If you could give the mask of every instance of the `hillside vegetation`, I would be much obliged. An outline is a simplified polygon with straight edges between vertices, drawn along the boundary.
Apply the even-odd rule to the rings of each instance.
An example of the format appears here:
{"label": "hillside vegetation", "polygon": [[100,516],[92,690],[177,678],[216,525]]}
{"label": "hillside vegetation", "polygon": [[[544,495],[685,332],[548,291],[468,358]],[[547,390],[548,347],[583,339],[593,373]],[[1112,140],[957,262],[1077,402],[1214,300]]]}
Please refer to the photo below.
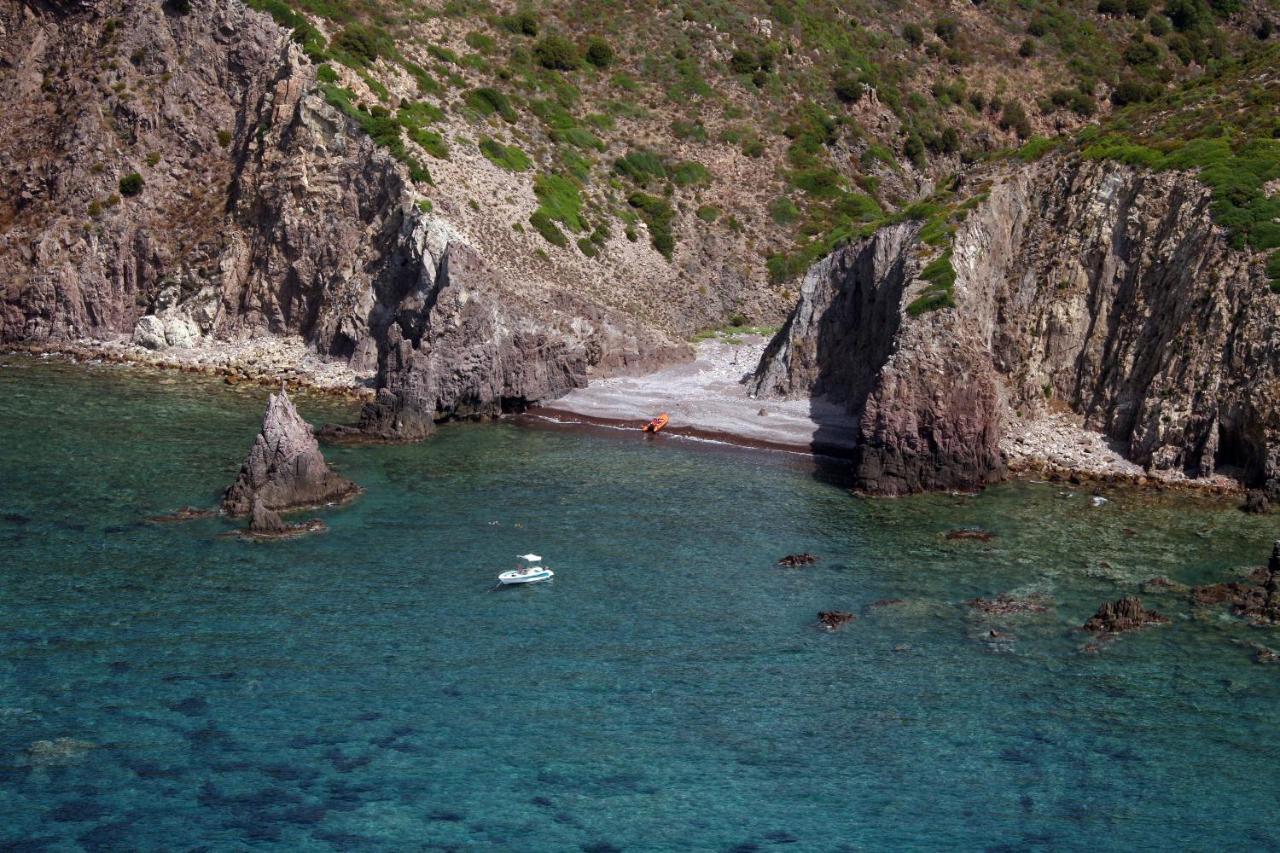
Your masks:
{"label": "hillside vegetation", "polygon": [[[605,287],[644,250],[676,268],[673,275],[705,289],[707,279],[733,277],[749,284],[714,311],[767,323],[791,306],[795,277],[833,245],[887,219],[911,217],[928,221],[944,246],[947,222],[973,200],[949,198],[950,177],[972,165],[1015,149],[1032,157],[1081,132],[1085,156],[1112,157],[1162,168],[1200,167],[1215,190],[1216,210],[1241,246],[1276,248],[1275,199],[1264,187],[1276,177],[1275,79],[1250,84],[1275,66],[1274,0],[992,0],[962,4],[693,0],[677,3],[576,0],[521,4],[465,0],[419,4],[392,0],[248,0],[289,28],[315,63],[326,98],[407,165],[424,198],[448,205],[478,233],[517,235],[534,263],[583,271],[583,287]],[[948,262],[932,272],[937,285],[923,311],[949,304]],[[459,184],[521,188],[526,200],[478,197]],[[597,276],[585,264],[605,265]]]}

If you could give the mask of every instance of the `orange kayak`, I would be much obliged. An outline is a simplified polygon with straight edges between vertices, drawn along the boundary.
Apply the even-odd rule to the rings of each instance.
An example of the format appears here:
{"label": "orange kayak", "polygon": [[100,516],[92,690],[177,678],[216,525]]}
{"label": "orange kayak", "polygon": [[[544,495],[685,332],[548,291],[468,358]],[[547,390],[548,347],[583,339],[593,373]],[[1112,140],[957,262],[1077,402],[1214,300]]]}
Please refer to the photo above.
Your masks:
{"label": "orange kayak", "polygon": [[665,427],[669,421],[669,417],[667,413],[662,413],[644,426],[643,431],[646,432],[656,433]]}

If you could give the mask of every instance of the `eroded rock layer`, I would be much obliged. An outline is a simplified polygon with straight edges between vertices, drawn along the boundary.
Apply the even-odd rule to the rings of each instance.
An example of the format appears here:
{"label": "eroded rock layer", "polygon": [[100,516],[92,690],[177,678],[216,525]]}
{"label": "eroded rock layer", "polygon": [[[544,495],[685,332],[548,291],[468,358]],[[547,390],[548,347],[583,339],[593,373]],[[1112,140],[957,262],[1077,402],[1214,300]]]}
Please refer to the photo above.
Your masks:
{"label": "eroded rock layer", "polygon": [[1259,256],[1231,249],[1223,231],[1210,217],[1210,192],[1187,173],[1152,173],[1118,165],[1055,157],[1005,173],[958,227],[952,246],[955,307],[913,314],[905,309],[928,284],[918,279],[924,262],[938,253],[918,240],[917,225],[899,223],[838,251],[808,271],[799,306],[767,353],[753,381],[757,393],[796,396],[815,392],[843,402],[859,418],[861,445],[853,466],[859,488],[878,493],[975,487],[1004,475],[998,440],[1011,419],[1046,414],[1052,405],[1069,407],[1141,465],[1203,478],[1224,467],[1280,498],[1280,302],[1268,289]]}

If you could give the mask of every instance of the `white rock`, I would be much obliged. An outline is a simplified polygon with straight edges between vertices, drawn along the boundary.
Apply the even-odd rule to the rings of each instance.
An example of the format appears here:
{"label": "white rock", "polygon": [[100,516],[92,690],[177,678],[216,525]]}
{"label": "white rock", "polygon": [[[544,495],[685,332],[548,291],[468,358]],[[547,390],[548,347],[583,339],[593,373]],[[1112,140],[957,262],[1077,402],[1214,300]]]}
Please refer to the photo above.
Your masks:
{"label": "white rock", "polygon": [[133,341],[143,347],[154,350],[164,349],[167,345],[164,322],[154,315],[147,315],[140,318],[135,325],[133,336]]}

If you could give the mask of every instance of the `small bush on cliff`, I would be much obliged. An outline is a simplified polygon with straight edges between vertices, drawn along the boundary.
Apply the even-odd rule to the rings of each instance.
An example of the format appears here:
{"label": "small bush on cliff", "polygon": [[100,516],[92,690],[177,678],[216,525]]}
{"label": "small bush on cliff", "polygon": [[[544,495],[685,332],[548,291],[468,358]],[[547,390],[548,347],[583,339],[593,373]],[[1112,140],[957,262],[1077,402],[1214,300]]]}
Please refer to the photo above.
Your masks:
{"label": "small bush on cliff", "polygon": [[518,119],[518,115],[506,95],[495,89],[488,87],[481,87],[468,92],[466,96],[466,104],[485,117],[492,116],[496,111],[506,122],[514,124]]}
{"label": "small bush on cliff", "polygon": [[931,283],[906,307],[910,316],[917,317],[931,311],[954,306],[954,285],[956,274],[951,261],[951,251],[949,249],[923,269],[918,277]]}
{"label": "small bush on cliff", "polygon": [[520,172],[527,171],[530,167],[531,161],[527,154],[517,147],[504,145],[488,137],[484,137],[479,144],[479,148],[487,159],[505,169],[512,172]]}
{"label": "small bush on cliff", "polygon": [[575,70],[581,66],[582,58],[576,46],[565,37],[555,34],[544,36],[534,47],[534,55],[540,64],[546,68],[554,70]]}
{"label": "small bush on cliff", "polygon": [[121,178],[119,182],[119,190],[121,195],[127,197],[137,196],[143,190],[144,184],[144,179],[139,173],[133,172]]}
{"label": "small bush on cliff", "polygon": [[561,248],[568,246],[568,239],[560,229],[544,212],[538,209],[530,217],[530,224],[549,242]]}
{"label": "small bush on cliff", "polygon": [[616,58],[614,50],[610,43],[601,37],[592,37],[587,40],[584,56],[587,62],[596,67],[602,69],[607,68],[614,64]]}
{"label": "small bush on cliff", "polygon": [[675,213],[674,210],[666,199],[641,192],[634,192],[628,198],[628,203],[639,212],[649,229],[652,246],[669,261],[672,257],[675,243],[671,228]]}

